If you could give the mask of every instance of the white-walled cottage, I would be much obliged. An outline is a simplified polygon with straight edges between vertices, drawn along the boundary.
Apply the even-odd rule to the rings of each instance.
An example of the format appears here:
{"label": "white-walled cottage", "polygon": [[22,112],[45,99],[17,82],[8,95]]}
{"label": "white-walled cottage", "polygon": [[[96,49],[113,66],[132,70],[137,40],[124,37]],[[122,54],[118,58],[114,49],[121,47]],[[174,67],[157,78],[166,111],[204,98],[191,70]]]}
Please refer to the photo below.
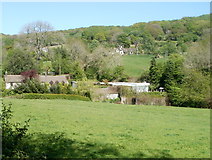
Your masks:
{"label": "white-walled cottage", "polygon": [[[48,83],[53,84],[58,82],[60,83],[64,83],[68,84],[69,82],[68,83],[69,76],[67,75],[50,76],[47,75],[38,75],[37,79],[42,83]],[[21,75],[6,75],[4,76],[6,87],[6,89],[13,89],[19,85],[19,84],[23,83],[24,77]]]}

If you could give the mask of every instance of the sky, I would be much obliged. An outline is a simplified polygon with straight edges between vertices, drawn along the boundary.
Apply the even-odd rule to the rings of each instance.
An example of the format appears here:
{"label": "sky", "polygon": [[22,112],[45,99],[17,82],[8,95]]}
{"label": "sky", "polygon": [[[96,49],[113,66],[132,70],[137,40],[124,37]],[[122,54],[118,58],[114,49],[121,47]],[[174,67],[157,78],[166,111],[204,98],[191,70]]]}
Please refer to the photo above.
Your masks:
{"label": "sky", "polygon": [[45,21],[51,24],[54,28],[54,30],[64,30],[97,25],[102,25],[107,26],[111,25],[128,26],[140,22],[147,22],[157,20],[168,20],[179,19],[183,17],[188,17],[198,16],[210,13],[210,2],[2,2],[1,29],[0,33],[9,34],[18,34],[21,30],[24,25],[32,22],[39,21]]}

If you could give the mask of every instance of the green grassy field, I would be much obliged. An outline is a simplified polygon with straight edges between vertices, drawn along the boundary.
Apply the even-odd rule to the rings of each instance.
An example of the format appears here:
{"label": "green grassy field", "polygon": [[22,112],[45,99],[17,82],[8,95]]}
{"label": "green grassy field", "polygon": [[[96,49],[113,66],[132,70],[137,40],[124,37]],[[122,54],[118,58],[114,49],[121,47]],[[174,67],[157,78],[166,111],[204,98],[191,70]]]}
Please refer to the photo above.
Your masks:
{"label": "green grassy field", "polygon": [[[12,103],[14,114],[13,120],[22,122],[30,118],[30,122],[29,133],[39,133],[40,137],[33,142],[39,144],[43,140],[42,147],[46,141],[47,154],[51,157],[63,158],[72,157],[106,158],[111,157],[143,158],[147,157],[154,158],[158,157],[181,158],[210,158],[210,109],[183,108],[164,106],[145,106],[125,105],[104,103],[62,100],[29,100],[4,98],[3,102],[7,104]],[[65,139],[60,138],[51,139],[52,133],[56,132],[65,132]],[[41,152],[46,152],[43,147]]]}
{"label": "green grassy field", "polygon": [[[126,71],[126,75],[127,74],[131,77],[136,77],[136,78],[140,77],[143,72],[149,69],[150,65],[150,60],[151,62],[152,55],[125,55],[127,56],[122,56],[122,60],[121,60],[124,67]],[[158,62],[166,60],[164,59],[166,58],[162,58],[157,60]]]}

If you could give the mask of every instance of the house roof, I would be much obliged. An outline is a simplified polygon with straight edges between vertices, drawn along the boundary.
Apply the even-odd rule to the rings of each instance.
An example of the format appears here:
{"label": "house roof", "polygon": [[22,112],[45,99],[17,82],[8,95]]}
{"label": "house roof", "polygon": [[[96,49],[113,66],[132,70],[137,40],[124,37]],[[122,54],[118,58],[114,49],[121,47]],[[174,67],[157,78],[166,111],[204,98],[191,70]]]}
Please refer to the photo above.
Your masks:
{"label": "house roof", "polygon": [[65,75],[53,76],[46,76],[40,75],[42,76],[38,76],[40,77],[38,78],[40,82],[48,83],[52,81],[53,83],[54,81],[54,83],[58,81],[59,82],[61,82],[59,83],[63,82],[67,83],[69,81],[67,79],[69,78]]}
{"label": "house roof", "polygon": [[[53,76],[49,76],[39,75],[38,78],[39,81],[45,83],[54,82],[54,83],[58,81],[59,82],[63,82],[67,83],[68,81],[68,76],[66,75]],[[24,79],[24,77],[20,75],[5,75],[4,78],[5,78],[5,82],[8,83],[21,83]]]}
{"label": "house roof", "polygon": [[20,75],[5,75],[4,78],[5,78],[5,82],[8,83],[21,83],[24,79],[24,77]]}
{"label": "house roof", "polygon": [[[107,84],[111,85],[112,86],[132,86],[130,87],[137,86],[149,86],[150,84],[151,83],[142,82],[144,83],[139,83],[125,82],[108,82]],[[98,84],[102,85],[106,84],[104,82],[99,82]]]}

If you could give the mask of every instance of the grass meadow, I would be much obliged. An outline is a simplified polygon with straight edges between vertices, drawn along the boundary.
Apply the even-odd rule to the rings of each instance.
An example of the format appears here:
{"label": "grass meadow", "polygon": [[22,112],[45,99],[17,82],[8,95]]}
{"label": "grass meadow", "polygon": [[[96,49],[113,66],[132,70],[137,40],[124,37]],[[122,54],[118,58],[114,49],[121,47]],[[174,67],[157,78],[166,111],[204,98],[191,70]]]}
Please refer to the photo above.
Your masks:
{"label": "grass meadow", "polygon": [[[122,56],[122,59],[121,60],[126,72],[130,77],[139,78],[143,72],[147,71],[149,69],[150,65],[151,58],[154,56],[151,55],[125,55],[127,56]],[[164,59],[166,58],[164,58],[157,59],[158,62],[166,60]]]}
{"label": "grass meadow", "polygon": [[[7,104],[12,103],[13,117],[13,121],[18,122],[23,122],[30,118],[29,133],[35,134],[33,142],[35,147],[40,145],[43,154],[45,151],[49,158],[107,158],[158,158],[162,157],[175,158],[210,158],[210,109],[183,108],[166,106],[149,106],[127,105],[93,102],[62,100],[30,100],[6,98],[2,101]],[[58,136],[54,133],[64,133],[63,137]],[[38,153],[39,148],[35,149]]]}

